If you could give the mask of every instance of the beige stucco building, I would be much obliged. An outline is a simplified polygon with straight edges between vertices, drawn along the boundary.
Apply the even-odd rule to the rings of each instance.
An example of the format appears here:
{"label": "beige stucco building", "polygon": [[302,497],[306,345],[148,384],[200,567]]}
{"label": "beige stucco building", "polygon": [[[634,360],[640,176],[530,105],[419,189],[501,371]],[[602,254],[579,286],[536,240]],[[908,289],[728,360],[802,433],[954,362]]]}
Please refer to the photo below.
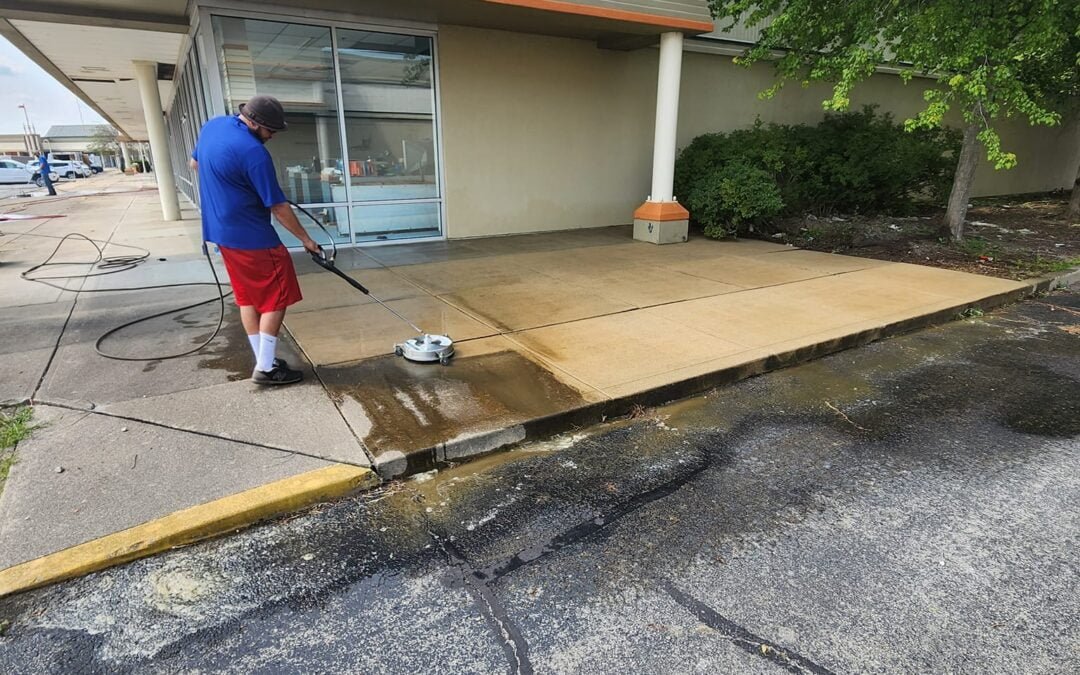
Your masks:
{"label": "beige stucco building", "polygon": [[[770,101],[757,98],[772,80],[769,66],[739,67],[731,59],[754,35],[746,31],[715,34],[705,1],[407,0],[335,3],[330,0],[273,4],[217,0],[150,0],[133,12],[118,0],[60,0],[44,10],[0,8],[0,31],[99,112],[128,139],[151,142],[159,180],[198,203],[197,179],[185,164],[204,120],[230,112],[255,92],[275,95],[285,103],[291,129],[269,143],[286,195],[317,213],[343,243],[467,237],[614,225],[636,221],[667,227],[686,219],[669,185],[674,151],[701,133],[746,127],[756,120],[813,123],[821,118],[825,89],[790,87]],[[1070,186],[1080,159],[1080,128],[1075,124],[1049,129],[1013,125],[1003,140],[1019,156],[1020,169],[1004,173],[982,165],[974,188],[979,195],[1047,190]],[[921,108],[923,80],[905,86],[897,76],[881,72],[855,91],[854,104],[873,103],[903,119]],[[161,191],[166,216],[177,214],[171,190]],[[108,50],[83,47],[108,43]]]}

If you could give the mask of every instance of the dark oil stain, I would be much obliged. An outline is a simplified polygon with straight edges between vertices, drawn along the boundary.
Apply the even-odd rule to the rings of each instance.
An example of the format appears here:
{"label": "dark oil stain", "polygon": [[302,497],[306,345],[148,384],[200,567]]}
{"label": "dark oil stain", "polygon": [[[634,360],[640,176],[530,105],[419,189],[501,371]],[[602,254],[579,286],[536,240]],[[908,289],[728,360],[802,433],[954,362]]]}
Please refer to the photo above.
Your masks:
{"label": "dark oil stain", "polygon": [[361,407],[366,420],[351,420],[355,427],[369,427],[363,441],[377,455],[390,451],[409,452],[428,448],[463,435],[504,428],[528,419],[549,415],[585,403],[577,391],[559,381],[549,372],[516,352],[506,351],[454,360],[449,366],[411,363],[399,357],[390,356],[367,360],[357,365],[320,370],[321,378],[339,405],[349,398]]}
{"label": "dark oil stain", "polygon": [[163,361],[158,360],[147,362],[144,366],[142,372],[146,373],[153,372]]}

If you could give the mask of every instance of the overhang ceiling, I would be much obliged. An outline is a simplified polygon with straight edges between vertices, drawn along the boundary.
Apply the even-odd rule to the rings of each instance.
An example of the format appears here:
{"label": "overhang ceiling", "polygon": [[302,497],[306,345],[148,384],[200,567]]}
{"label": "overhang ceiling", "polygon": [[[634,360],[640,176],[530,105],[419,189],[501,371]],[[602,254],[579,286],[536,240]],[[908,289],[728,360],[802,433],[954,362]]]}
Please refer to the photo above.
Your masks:
{"label": "overhang ceiling", "polygon": [[[145,140],[146,129],[132,61],[139,60],[176,65],[189,23],[186,12],[197,3],[180,0],[69,0],[34,2],[23,0],[0,0],[0,33],[133,140]],[[295,8],[341,13],[354,20],[400,21],[471,26],[593,40],[602,48],[633,49],[655,43],[660,33],[674,30],[693,35],[711,31],[705,0],[667,0],[655,2],[632,0],[588,0],[580,2],[557,0],[376,0],[346,3],[335,0],[279,0],[280,4],[257,6],[264,11],[285,16],[303,11]],[[173,83],[159,80],[163,102],[170,100]]]}
{"label": "overhang ceiling", "polygon": [[[184,35],[120,28],[12,20],[11,25],[72,83],[85,94],[85,98],[111,123],[132,140],[146,140],[147,133],[133,61],[144,60],[170,64],[176,63]],[[172,81],[158,81],[163,102],[171,97]]]}

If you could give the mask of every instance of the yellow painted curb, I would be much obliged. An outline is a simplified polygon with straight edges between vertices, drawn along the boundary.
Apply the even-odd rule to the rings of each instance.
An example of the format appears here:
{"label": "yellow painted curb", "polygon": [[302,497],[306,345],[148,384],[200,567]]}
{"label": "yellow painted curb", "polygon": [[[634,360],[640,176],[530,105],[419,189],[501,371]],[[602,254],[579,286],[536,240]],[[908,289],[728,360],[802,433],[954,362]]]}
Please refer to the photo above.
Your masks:
{"label": "yellow painted curb", "polygon": [[349,465],[338,464],[308,472],[179,511],[116,533],[14,566],[0,571],[0,598],[9,595],[83,575],[241,528],[272,517],[298,510],[315,503],[343,496],[356,490],[376,485],[380,481],[372,470]]}

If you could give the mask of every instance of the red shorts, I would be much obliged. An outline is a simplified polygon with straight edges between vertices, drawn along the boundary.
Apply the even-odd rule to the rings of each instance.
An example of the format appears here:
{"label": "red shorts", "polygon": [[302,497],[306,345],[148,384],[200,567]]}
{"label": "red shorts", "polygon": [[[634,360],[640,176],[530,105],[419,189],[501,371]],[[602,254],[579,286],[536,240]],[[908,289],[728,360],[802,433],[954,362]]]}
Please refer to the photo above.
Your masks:
{"label": "red shorts", "polygon": [[253,306],[259,314],[282,310],[303,299],[291,256],[283,245],[270,249],[241,250],[219,246],[232,286],[237,306]]}

